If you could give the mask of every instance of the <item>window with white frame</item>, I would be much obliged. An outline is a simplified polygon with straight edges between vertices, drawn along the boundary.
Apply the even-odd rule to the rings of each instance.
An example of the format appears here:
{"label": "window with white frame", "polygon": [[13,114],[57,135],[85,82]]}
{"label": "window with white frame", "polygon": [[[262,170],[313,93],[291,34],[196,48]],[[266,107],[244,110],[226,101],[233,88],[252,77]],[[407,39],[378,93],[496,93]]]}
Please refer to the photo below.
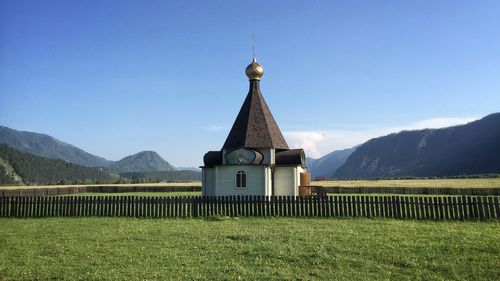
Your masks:
{"label": "window with white frame", "polygon": [[246,188],[246,173],[243,171],[241,170],[236,172],[235,180],[236,182],[235,187],[238,188]]}

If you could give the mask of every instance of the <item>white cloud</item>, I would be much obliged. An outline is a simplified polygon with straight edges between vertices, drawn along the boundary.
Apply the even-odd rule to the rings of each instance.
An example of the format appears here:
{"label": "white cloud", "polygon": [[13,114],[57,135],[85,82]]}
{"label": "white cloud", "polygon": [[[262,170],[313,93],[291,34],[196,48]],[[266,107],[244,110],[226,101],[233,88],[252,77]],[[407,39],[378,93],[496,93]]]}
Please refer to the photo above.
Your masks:
{"label": "white cloud", "polygon": [[362,129],[355,125],[351,129],[333,130],[319,130],[297,131],[285,131],[284,134],[291,147],[296,148],[303,148],[308,156],[314,158],[318,158],[332,151],[342,149],[349,148],[365,142],[369,139],[393,133],[399,132],[403,130],[416,130],[428,128],[440,128],[467,123],[479,119],[472,117],[445,117],[443,118],[434,118],[422,120],[399,126],[385,126],[373,127],[370,129]]}

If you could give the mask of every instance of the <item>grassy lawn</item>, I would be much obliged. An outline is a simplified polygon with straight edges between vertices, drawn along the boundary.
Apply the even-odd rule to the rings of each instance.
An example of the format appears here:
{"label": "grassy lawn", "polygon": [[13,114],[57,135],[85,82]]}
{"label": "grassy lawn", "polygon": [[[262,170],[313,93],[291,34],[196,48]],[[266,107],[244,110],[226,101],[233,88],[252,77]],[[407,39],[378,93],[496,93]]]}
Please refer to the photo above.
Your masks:
{"label": "grassy lawn", "polygon": [[155,279],[256,280],[310,279],[341,280],[441,280],[445,279],[462,280],[500,280],[500,224],[476,222],[426,222],[387,220],[354,220],[271,218],[217,219],[209,220],[187,219],[83,218],[49,218],[45,219],[0,219],[0,280],[64,279],[103,280]]}
{"label": "grassy lawn", "polygon": [[347,180],[325,181],[314,181],[310,183],[313,185],[318,185],[328,187],[441,187],[464,188],[500,188],[500,178],[479,178],[475,179],[420,179],[398,180]]}

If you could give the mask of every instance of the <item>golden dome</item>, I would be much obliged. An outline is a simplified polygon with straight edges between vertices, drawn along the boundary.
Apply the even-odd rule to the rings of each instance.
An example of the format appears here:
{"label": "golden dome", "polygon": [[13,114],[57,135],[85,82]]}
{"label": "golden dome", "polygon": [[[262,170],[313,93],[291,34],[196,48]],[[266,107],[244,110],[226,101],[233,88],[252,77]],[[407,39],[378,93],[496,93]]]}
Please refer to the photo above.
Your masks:
{"label": "golden dome", "polygon": [[260,80],[264,73],[264,70],[262,66],[256,62],[256,60],[254,56],[252,63],[247,66],[245,71],[247,76],[249,79],[250,80]]}

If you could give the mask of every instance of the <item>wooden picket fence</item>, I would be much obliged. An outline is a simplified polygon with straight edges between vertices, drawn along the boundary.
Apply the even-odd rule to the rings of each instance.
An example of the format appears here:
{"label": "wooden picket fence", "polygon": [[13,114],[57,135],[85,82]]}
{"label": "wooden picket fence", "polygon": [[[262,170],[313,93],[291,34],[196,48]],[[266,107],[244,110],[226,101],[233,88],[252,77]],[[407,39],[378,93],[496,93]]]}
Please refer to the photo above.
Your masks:
{"label": "wooden picket fence", "polygon": [[[17,189],[0,189],[0,197],[31,197],[48,196],[65,195],[92,192],[93,193],[111,193],[134,192],[201,192],[201,186],[174,186],[168,185],[164,186],[146,185],[127,185],[123,186],[117,185],[97,185],[93,186],[72,186],[60,187],[56,186],[48,188],[38,188],[20,187]],[[462,187],[458,188],[450,187],[325,187],[317,185],[312,187],[321,187],[326,189],[327,193],[342,194],[390,194],[413,195],[451,195],[455,196],[460,195],[491,196],[500,196],[500,187],[484,188],[466,188]]]}
{"label": "wooden picket fence", "polygon": [[258,217],[278,216],[283,217],[353,217],[409,219],[424,220],[500,220],[499,196],[415,196],[337,195],[338,196],[310,197],[276,196],[272,197],[258,196],[231,196],[211,197],[189,196],[167,197],[107,196],[60,196],[38,197],[0,197],[0,217],[77,217],[84,216],[169,218],[174,217],[205,217],[224,216],[235,217],[239,216]]}

